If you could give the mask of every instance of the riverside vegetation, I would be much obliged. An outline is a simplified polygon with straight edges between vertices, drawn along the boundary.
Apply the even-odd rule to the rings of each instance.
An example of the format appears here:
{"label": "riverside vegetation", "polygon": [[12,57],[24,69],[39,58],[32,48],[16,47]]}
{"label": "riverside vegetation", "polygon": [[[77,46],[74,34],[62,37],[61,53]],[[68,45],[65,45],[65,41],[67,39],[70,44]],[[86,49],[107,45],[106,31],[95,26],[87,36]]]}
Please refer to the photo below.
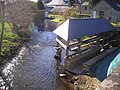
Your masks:
{"label": "riverside vegetation", "polygon": [[[16,54],[16,50],[18,50],[20,49],[18,48],[22,46],[24,42],[28,41],[31,37],[32,32],[31,28],[33,20],[34,13],[38,11],[38,9],[37,5],[30,1],[26,0],[16,0],[15,2],[9,3],[9,1],[2,1],[0,6],[0,35],[2,40],[0,41],[2,45],[1,46],[1,57],[0,55],[2,62],[1,60],[1,64],[3,62],[13,55]],[[2,59],[5,58],[5,60]],[[3,36],[2,34],[3,32]]]}
{"label": "riverside vegetation", "polygon": [[[19,46],[20,42],[19,43],[20,39],[20,37],[15,33],[11,31],[13,30],[11,30],[9,25],[7,24],[9,23],[5,23],[5,28],[3,36],[3,41],[1,53],[2,56],[6,56],[7,54],[11,53],[11,50],[16,47]],[[0,31],[2,29],[2,25],[0,23]]]}

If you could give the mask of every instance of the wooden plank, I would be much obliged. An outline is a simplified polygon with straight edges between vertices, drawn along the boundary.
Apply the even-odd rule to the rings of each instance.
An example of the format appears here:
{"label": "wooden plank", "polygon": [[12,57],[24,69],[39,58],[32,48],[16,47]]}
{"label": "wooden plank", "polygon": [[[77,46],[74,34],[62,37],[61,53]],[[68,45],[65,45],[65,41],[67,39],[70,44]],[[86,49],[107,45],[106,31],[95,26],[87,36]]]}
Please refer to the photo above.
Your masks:
{"label": "wooden plank", "polygon": [[68,48],[72,51],[74,51],[78,49],[78,47],[74,47],[72,48]]}
{"label": "wooden plank", "polygon": [[99,39],[100,39],[100,37],[96,37],[94,38],[90,38],[92,39],[82,41],[82,43],[88,43],[96,41]]}

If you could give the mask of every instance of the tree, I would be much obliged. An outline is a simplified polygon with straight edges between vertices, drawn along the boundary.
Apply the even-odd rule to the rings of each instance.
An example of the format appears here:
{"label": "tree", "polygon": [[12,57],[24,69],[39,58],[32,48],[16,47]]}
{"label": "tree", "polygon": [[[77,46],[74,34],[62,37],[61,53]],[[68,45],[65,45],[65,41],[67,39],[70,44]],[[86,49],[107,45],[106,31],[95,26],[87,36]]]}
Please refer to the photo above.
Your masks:
{"label": "tree", "polygon": [[[2,19],[1,17],[2,20],[0,20],[1,21],[2,21],[2,31],[1,29],[0,40],[0,55],[1,57],[2,48],[3,40],[4,28],[4,24],[5,20],[4,22],[5,18],[5,2],[3,1],[1,1],[1,5],[2,3],[1,8],[1,10],[2,14],[1,12]],[[1,58],[0,57],[0,59],[1,59]]]}
{"label": "tree", "polygon": [[41,0],[38,0],[38,1],[37,5],[39,10],[44,10],[44,8],[45,10],[44,5]]}
{"label": "tree", "polygon": [[71,6],[75,6],[74,3],[75,5],[75,0],[69,0],[68,2],[68,6],[71,7]]}
{"label": "tree", "polygon": [[100,0],[91,0],[90,3],[90,5],[91,7],[98,3]]}
{"label": "tree", "polygon": [[79,6],[75,6],[77,7],[66,9],[61,15],[66,19],[71,17],[74,18],[80,18],[79,15],[80,7]]}
{"label": "tree", "polygon": [[30,24],[32,20],[32,16],[31,5],[29,1],[27,0],[16,0],[11,3],[7,2],[5,10],[6,14],[6,20],[9,24],[13,24],[11,25],[11,29],[14,30],[12,31],[18,34],[19,36],[23,37],[27,38],[25,37],[30,37],[30,33],[31,33],[29,29]]}
{"label": "tree", "polygon": [[17,47],[19,44],[20,36],[21,38],[21,40],[29,39],[31,36],[31,32],[29,28],[31,23],[32,19],[31,3],[27,0],[0,0],[0,28],[1,32],[0,33],[1,33],[0,38],[0,54],[5,56],[6,52],[10,52],[11,51],[13,47]]}

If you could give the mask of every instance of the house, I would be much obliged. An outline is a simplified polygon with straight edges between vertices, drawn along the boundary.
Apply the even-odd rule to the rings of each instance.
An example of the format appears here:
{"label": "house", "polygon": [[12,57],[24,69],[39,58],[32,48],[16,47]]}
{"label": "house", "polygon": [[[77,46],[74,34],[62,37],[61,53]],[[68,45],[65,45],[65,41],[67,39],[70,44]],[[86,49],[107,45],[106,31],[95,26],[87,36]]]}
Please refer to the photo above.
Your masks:
{"label": "house", "polygon": [[100,17],[106,18],[113,22],[118,21],[120,21],[120,2],[116,2],[111,0],[100,0],[96,5],[92,7],[91,12],[96,12],[96,15]]}
{"label": "house", "polygon": [[48,3],[45,5],[45,9],[49,12],[53,12],[53,9],[58,8],[56,9],[63,7],[65,8],[68,7],[68,2],[65,0],[52,0],[52,1]]}
{"label": "house", "polygon": [[89,14],[90,13],[90,9],[89,4],[90,0],[75,0],[75,4],[80,6],[80,10],[81,14]]}
{"label": "house", "polygon": [[86,1],[82,3],[81,6],[81,14],[89,14],[90,12],[89,1]]}
{"label": "house", "polygon": [[53,0],[46,5],[48,6],[64,6],[68,5],[68,2],[65,0]]}

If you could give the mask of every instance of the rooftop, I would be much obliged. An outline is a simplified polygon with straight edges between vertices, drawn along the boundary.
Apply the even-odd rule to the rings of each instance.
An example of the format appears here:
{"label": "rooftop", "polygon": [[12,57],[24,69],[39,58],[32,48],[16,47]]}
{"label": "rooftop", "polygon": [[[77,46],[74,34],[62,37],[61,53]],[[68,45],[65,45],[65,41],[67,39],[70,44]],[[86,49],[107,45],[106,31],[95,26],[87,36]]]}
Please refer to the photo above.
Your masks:
{"label": "rooftop", "polygon": [[[112,0],[104,0],[106,3],[107,3],[114,9],[118,11],[120,11],[120,2],[116,2]],[[103,0],[100,0],[94,7],[93,5],[93,8],[98,5],[101,1],[103,1]]]}
{"label": "rooftop", "polygon": [[80,38],[84,36],[87,36],[100,33],[109,31],[114,30],[115,30],[115,27],[112,26],[109,21],[103,18],[98,19],[98,18],[96,19],[69,19],[60,26],[55,30],[53,31],[54,33],[62,38],[67,41],[70,40]]}

